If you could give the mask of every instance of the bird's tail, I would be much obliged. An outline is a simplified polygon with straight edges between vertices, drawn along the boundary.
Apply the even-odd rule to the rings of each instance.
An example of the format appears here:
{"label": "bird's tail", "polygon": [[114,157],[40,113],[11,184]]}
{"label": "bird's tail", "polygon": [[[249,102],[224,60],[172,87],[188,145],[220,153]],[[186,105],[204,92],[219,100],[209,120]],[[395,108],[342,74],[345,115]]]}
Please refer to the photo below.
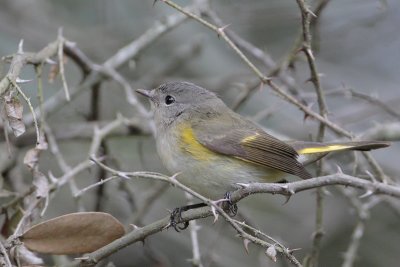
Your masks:
{"label": "bird's tail", "polygon": [[299,161],[306,165],[311,163],[321,158],[331,152],[352,150],[361,151],[366,151],[378,149],[390,146],[390,142],[378,141],[361,141],[339,142],[325,143],[296,141],[289,144],[296,150],[299,155]]}

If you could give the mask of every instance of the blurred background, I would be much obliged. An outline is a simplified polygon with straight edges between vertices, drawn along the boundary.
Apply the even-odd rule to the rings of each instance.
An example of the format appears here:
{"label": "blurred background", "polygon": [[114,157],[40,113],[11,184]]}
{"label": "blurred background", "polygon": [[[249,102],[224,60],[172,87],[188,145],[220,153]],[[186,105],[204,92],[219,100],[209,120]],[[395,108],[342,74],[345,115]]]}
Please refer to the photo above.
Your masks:
{"label": "blurred background", "polygon": [[[326,95],[330,119],[358,137],[377,139],[398,140],[400,134],[390,132],[393,126],[399,128],[400,110],[400,33],[400,2],[396,0],[333,0],[328,2],[319,17],[314,33],[316,61]],[[267,128],[274,135],[288,139],[310,140],[315,139],[319,123],[308,118],[295,107],[282,100],[266,86],[259,90],[257,78],[224,41],[211,31],[195,21],[187,20],[164,35],[118,69],[133,88],[153,88],[164,81],[179,80],[190,81],[214,91],[233,109]],[[73,42],[95,63],[102,64],[121,48],[138,38],[156,23],[178,12],[161,2],[120,0],[54,1],[3,0],[0,4],[0,56],[16,53],[20,39],[24,39],[24,50],[35,52],[57,39],[58,28],[62,27],[64,37]],[[309,69],[303,54],[298,53],[293,63],[286,69],[285,64],[301,32],[301,15],[295,0],[243,1],[221,0],[209,2],[212,8],[228,28],[269,55],[276,64],[274,69],[249,55],[250,59],[266,74],[277,68],[293,82],[291,87],[277,79],[278,83],[317,112],[318,106],[314,89],[309,80]],[[109,212],[127,225],[133,223],[142,226],[169,215],[167,211],[186,204],[184,194],[178,189],[143,179],[135,179],[129,182],[115,180],[85,194],[82,198],[84,204],[79,207],[66,185],[52,198],[44,219],[84,209],[88,211],[99,210]],[[127,103],[125,92],[118,83],[108,79],[97,90],[85,90],[70,102],[57,108],[47,115],[47,122],[56,134],[61,152],[70,166],[74,166],[87,158],[92,134],[69,134],[94,121],[109,122],[119,113],[128,118],[141,118],[136,110]],[[293,196],[286,205],[284,197],[265,194],[248,197],[239,203],[239,210],[252,225],[291,248],[302,248],[293,254],[301,260],[310,252],[315,225],[315,191],[306,191]],[[358,200],[368,206],[368,215],[363,222],[364,227],[354,266],[399,266],[400,210],[399,203],[385,197],[379,198],[373,196]],[[250,253],[246,254],[242,242],[231,227],[221,219],[213,225],[212,218],[198,220],[201,258],[203,266],[292,266],[280,255],[276,264],[265,256],[263,249],[250,244]],[[341,266],[359,218],[347,195],[361,195],[365,192],[329,186],[324,192],[324,229],[319,266]],[[110,259],[116,266],[189,266],[192,253],[189,231],[178,233],[170,229],[147,238],[144,244],[136,243],[113,255]],[[103,140],[100,151],[107,156],[106,164],[125,171],[153,171],[168,174],[158,158],[152,136],[147,132],[134,128],[127,131],[116,131]],[[9,190],[28,188],[32,181],[31,175],[23,163],[24,153],[34,146],[35,138],[28,133],[19,140],[12,140],[17,148],[15,164],[6,172],[4,185]],[[329,158],[324,166],[327,173],[335,172],[337,163],[346,173],[365,178],[369,167],[362,156],[350,153]],[[390,148],[372,152],[386,174],[397,183],[400,171],[399,158],[400,144],[394,142]],[[37,84],[34,69],[27,65],[19,78],[35,80],[21,87],[31,98],[32,104],[37,107]],[[46,65],[43,69],[43,85],[45,101],[62,89],[61,79],[57,76],[53,82],[49,82],[50,67]],[[78,188],[84,188],[108,174],[93,167],[75,177]],[[58,178],[63,174],[50,151],[44,151],[40,159],[40,169],[46,175],[49,171]],[[65,61],[67,83],[71,87],[79,85],[82,79],[82,71],[70,60]],[[63,258],[46,256],[48,265],[63,262]],[[7,73],[10,64],[0,62],[1,78]],[[328,129],[325,140],[337,140],[341,138]],[[176,1],[182,5],[190,5],[191,1]],[[8,153],[2,143],[0,153]],[[0,215],[0,225],[5,222],[4,216]],[[0,203],[8,200],[0,198]]]}

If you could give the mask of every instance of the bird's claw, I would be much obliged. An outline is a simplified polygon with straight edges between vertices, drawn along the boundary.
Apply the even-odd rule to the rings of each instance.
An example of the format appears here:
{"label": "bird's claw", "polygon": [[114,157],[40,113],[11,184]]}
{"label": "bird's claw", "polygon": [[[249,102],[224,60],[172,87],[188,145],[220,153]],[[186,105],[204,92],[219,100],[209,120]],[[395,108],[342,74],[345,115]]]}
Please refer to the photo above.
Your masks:
{"label": "bird's claw", "polygon": [[185,221],[182,220],[182,214],[183,210],[182,207],[178,207],[180,208],[175,208],[172,212],[170,216],[170,226],[172,226],[175,230],[177,232],[181,232],[179,231],[184,230],[189,226],[189,222]]}
{"label": "bird's claw", "polygon": [[233,217],[237,214],[238,208],[236,203],[232,202],[231,197],[231,191],[230,193],[229,191],[225,193],[224,197],[226,200],[227,201],[223,202],[222,207],[228,214],[229,216]]}

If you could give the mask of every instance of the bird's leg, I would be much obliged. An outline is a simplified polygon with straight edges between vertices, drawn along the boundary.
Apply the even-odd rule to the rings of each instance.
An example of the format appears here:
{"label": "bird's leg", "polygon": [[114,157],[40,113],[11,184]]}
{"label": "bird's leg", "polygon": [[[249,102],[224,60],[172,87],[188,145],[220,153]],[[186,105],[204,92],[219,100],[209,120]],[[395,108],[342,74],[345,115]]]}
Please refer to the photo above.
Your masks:
{"label": "bird's leg", "polygon": [[178,232],[180,232],[180,230],[184,230],[189,226],[189,222],[183,222],[182,219],[182,212],[206,206],[208,206],[204,203],[196,203],[198,204],[194,204],[180,207],[174,209],[171,214],[170,217],[170,226],[171,226]]}
{"label": "bird's leg", "polygon": [[[179,231],[184,230],[189,226],[189,222],[183,222],[182,219],[182,212],[188,211],[189,210],[207,206],[207,204],[203,203],[196,203],[198,204],[194,204],[180,207],[174,209],[171,214],[170,217],[170,226],[172,226],[178,233]],[[229,191],[225,193],[224,198],[227,201],[223,201],[221,205],[221,208],[225,210],[228,214],[228,215],[232,217],[236,215],[238,209],[237,204],[231,201],[231,196],[232,192]]]}
{"label": "bird's leg", "polygon": [[233,202],[232,203],[231,196],[232,192],[229,191],[225,193],[224,198],[224,199],[228,200],[222,203],[222,207],[228,214],[228,215],[232,217],[236,215],[238,210],[237,204]]}

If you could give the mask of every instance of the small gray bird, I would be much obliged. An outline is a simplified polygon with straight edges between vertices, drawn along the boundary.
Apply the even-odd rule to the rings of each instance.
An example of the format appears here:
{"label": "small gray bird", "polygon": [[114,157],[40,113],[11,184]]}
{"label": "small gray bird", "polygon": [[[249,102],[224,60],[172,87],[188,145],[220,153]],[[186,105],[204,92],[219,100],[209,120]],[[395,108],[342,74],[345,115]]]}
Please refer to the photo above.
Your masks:
{"label": "small gray bird", "polygon": [[287,173],[306,179],[311,177],[310,173],[305,169],[304,165],[316,160],[333,151],[358,150],[365,151],[390,146],[388,142],[369,141],[323,143],[298,141],[290,142],[284,142],[268,134],[257,125],[231,110],[213,93],[203,88],[188,82],[169,82],[149,91],[141,89],[136,91],[151,100],[156,128],[156,142],[158,152],[165,166],[172,174],[180,172],[177,177],[178,181],[204,196],[213,200],[222,198],[226,192],[237,189],[237,183],[265,182],[277,182],[283,179]]}

